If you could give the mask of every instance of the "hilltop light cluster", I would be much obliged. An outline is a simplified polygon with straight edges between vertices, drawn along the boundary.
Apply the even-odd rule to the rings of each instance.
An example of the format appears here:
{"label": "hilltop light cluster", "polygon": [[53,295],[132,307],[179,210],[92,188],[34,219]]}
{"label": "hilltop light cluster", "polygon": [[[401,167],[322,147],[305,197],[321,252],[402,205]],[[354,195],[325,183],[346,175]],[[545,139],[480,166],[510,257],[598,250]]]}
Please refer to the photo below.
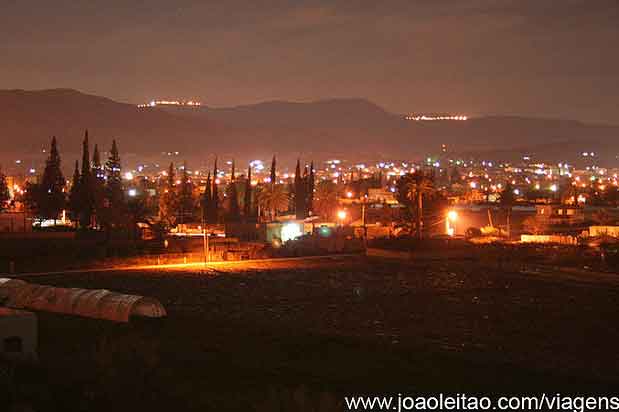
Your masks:
{"label": "hilltop light cluster", "polygon": [[152,100],[147,103],[140,104],[136,107],[143,108],[153,107],[160,106],[171,106],[192,107],[198,107],[202,105],[202,103],[198,101],[188,100],[190,101],[170,100]]}
{"label": "hilltop light cluster", "polygon": [[421,121],[450,121],[448,120],[455,121],[464,121],[468,120],[468,116],[462,115],[437,115],[415,114],[410,114],[405,117],[406,120]]}

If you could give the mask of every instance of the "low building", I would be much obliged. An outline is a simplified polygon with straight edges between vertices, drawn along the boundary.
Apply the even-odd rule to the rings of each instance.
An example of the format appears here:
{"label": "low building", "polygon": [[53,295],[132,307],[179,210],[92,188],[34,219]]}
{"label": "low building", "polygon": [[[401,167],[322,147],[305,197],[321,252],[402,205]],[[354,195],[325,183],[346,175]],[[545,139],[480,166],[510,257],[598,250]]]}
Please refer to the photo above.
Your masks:
{"label": "low building", "polygon": [[585,220],[584,208],[573,206],[551,204],[549,205],[536,205],[536,217],[542,221],[544,221],[549,224],[556,225],[560,225],[564,224],[566,225],[583,223]]}
{"label": "low building", "polygon": [[370,203],[379,203],[396,204],[398,203],[394,193],[388,190],[381,188],[369,188],[368,191],[367,201]]}
{"label": "low building", "polygon": [[312,232],[312,224],[301,220],[291,219],[291,220],[280,222],[258,223],[226,223],[225,230],[226,237],[231,237],[236,238],[242,241],[253,241],[271,243],[276,240],[283,242],[294,239],[301,236]]}
{"label": "low building", "polygon": [[619,226],[589,226],[589,236],[594,237],[608,236],[613,237],[619,238]]}

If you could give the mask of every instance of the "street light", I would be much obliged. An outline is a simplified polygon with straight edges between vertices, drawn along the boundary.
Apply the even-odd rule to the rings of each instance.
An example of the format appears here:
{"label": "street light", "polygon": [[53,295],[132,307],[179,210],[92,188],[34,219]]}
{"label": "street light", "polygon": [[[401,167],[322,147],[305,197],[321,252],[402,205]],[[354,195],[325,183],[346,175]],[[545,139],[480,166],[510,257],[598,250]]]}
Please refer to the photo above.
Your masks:
{"label": "street light", "polygon": [[347,216],[347,212],[344,210],[339,210],[337,213],[337,217],[340,221],[340,224],[344,224],[343,223]]}
{"label": "street light", "polygon": [[456,222],[458,218],[458,214],[455,210],[451,210],[447,213],[445,222],[446,226],[446,232],[448,236],[452,237],[455,235],[456,227]]}

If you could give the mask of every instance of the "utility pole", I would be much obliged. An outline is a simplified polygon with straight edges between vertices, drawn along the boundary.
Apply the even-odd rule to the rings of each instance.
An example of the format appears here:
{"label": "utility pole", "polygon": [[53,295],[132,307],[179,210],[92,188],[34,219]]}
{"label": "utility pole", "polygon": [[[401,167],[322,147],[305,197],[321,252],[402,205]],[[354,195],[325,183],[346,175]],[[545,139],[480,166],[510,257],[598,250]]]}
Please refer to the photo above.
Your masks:
{"label": "utility pole", "polygon": [[209,241],[207,232],[206,223],[204,217],[204,213],[202,218],[203,238],[203,244],[204,264],[206,269],[207,264],[210,260],[209,247]]}
{"label": "utility pole", "polygon": [[365,195],[362,199],[362,222],[364,241],[364,246],[367,247],[367,234],[366,217],[366,213],[367,195]]}
{"label": "utility pole", "polygon": [[207,236],[206,229],[207,228],[203,227],[203,246],[204,262],[205,268],[207,264],[207,255],[208,251]]}

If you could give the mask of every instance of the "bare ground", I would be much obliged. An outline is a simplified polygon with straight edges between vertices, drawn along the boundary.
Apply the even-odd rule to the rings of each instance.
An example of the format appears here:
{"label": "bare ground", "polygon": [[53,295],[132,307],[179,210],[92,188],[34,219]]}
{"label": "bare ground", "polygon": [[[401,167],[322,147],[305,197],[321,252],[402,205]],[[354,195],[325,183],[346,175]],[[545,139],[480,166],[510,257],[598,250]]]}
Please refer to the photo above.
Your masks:
{"label": "bare ground", "polygon": [[22,396],[41,410],[108,410],[112,403],[117,410],[165,410],[337,410],[344,394],[359,393],[477,392],[486,394],[503,393],[607,392],[619,386],[618,322],[619,278],[602,278],[511,272],[463,260],[406,263],[361,257],[223,265],[205,271],[186,269],[87,273],[42,276],[29,281],[72,287],[103,288],[129,293],[159,298],[170,314],[162,323],[119,324],[47,314],[40,314],[40,366],[19,379],[30,382],[31,392]]}

